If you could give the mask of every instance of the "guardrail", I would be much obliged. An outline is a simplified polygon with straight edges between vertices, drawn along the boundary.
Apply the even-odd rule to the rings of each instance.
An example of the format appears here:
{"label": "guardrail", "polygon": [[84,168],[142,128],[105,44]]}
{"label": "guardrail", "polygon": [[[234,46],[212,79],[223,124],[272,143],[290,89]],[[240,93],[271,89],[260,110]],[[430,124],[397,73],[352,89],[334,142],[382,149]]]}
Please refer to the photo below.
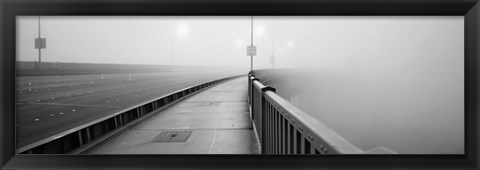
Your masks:
{"label": "guardrail", "polygon": [[333,131],[326,125],[300,110],[275,93],[275,88],[263,85],[251,72],[248,76],[248,87],[249,103],[251,107],[251,116],[260,141],[262,154],[394,154],[396,153],[385,147],[378,147],[365,151],[355,146]]}
{"label": "guardrail", "polygon": [[147,102],[130,107],[104,117],[76,127],[58,134],[49,137],[17,149],[17,153],[24,154],[53,154],[76,153],[82,153],[90,147],[105,140],[106,139],[113,136],[126,129],[129,129],[140,121],[153,115],[153,111],[165,108],[181,99],[194,94],[212,85],[235,78],[240,76],[234,76],[207,82],[202,84],[182,89],[166,95],[151,100]]}

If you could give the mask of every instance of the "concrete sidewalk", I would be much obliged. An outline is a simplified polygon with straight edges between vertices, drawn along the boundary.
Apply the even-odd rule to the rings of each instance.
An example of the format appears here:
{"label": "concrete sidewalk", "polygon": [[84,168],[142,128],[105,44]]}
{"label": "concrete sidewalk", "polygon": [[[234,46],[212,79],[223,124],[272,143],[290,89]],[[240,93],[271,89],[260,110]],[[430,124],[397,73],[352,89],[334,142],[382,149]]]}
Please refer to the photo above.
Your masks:
{"label": "concrete sidewalk", "polygon": [[182,101],[175,105],[161,112],[139,125],[104,144],[91,154],[259,154],[260,150],[258,140],[252,128],[252,123],[249,117],[249,112],[247,100],[247,77],[241,77],[220,84],[210,88]]}

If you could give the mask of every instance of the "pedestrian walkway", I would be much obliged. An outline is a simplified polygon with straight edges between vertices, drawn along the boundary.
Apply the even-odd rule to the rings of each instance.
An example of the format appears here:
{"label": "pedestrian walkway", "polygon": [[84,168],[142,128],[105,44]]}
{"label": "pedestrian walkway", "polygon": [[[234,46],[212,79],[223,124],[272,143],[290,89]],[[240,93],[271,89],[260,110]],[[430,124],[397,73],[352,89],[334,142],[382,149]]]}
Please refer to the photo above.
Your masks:
{"label": "pedestrian walkway", "polygon": [[158,113],[149,119],[106,143],[92,152],[92,154],[260,154],[260,150],[258,140],[252,127],[252,123],[249,114],[247,99],[247,77],[241,77],[217,85],[188,98],[173,106]]}

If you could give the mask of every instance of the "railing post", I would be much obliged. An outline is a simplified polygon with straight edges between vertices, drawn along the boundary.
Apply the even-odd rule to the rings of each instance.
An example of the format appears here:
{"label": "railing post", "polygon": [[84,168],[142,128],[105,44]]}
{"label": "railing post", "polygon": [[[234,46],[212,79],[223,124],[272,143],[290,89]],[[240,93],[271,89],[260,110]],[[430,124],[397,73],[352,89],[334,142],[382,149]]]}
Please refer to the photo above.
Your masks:
{"label": "railing post", "polygon": [[249,89],[251,90],[249,90],[250,94],[249,92],[250,97],[249,98],[251,106],[252,112],[251,116],[252,120],[256,119],[254,117],[253,111],[255,102],[254,104],[254,102],[255,98],[254,100],[254,84],[253,86],[254,81],[258,81],[260,79],[258,79],[253,76],[251,77],[250,78],[250,85]]}
{"label": "railing post", "polygon": [[251,77],[253,76],[250,72],[247,77],[248,81],[248,104],[252,105],[250,104],[252,104],[251,101],[251,90],[252,84]]}
{"label": "railing post", "polygon": [[277,111],[276,110],[276,109],[272,107],[269,107],[271,109],[268,109],[268,107],[270,104],[267,105],[268,101],[265,98],[265,92],[268,91],[276,92],[276,89],[267,85],[263,88],[261,89],[262,93],[261,96],[261,101],[260,103],[262,104],[260,110],[261,110],[260,114],[260,118],[259,122],[261,122],[261,129],[260,127],[262,137],[261,138],[262,149],[262,153],[265,153],[267,147],[267,143],[265,142],[267,137],[267,132],[266,123],[268,118],[267,117],[267,112]]}

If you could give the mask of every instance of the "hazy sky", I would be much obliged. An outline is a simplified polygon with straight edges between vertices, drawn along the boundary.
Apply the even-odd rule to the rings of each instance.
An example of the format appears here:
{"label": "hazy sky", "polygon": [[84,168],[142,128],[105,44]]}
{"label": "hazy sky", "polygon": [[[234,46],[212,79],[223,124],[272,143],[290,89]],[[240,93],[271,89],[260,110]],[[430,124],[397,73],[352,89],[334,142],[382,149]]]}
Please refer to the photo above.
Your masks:
{"label": "hazy sky", "polygon": [[[41,21],[41,36],[47,39],[47,48],[42,51],[42,61],[51,62],[112,63],[159,64],[170,64],[173,51],[174,65],[213,65],[249,67],[250,57],[246,55],[246,46],[250,44],[250,16],[196,17],[184,17],[140,16],[136,17],[114,16],[42,16]],[[275,17],[258,16],[254,18],[254,44],[258,49],[254,64],[254,68],[271,68],[268,57],[275,55],[275,67],[313,67],[334,68],[347,66],[353,56],[367,60],[372,57],[390,56],[392,58],[413,53],[417,55],[429,55],[437,52],[442,56],[444,48],[464,48],[451,42],[463,37],[463,20],[461,16],[446,17],[442,16],[382,16],[369,17],[349,16]],[[38,37],[38,16],[19,16],[17,22],[17,58],[21,61],[38,61],[38,50],[34,49],[34,38]],[[273,51],[273,41],[275,46]]]}

